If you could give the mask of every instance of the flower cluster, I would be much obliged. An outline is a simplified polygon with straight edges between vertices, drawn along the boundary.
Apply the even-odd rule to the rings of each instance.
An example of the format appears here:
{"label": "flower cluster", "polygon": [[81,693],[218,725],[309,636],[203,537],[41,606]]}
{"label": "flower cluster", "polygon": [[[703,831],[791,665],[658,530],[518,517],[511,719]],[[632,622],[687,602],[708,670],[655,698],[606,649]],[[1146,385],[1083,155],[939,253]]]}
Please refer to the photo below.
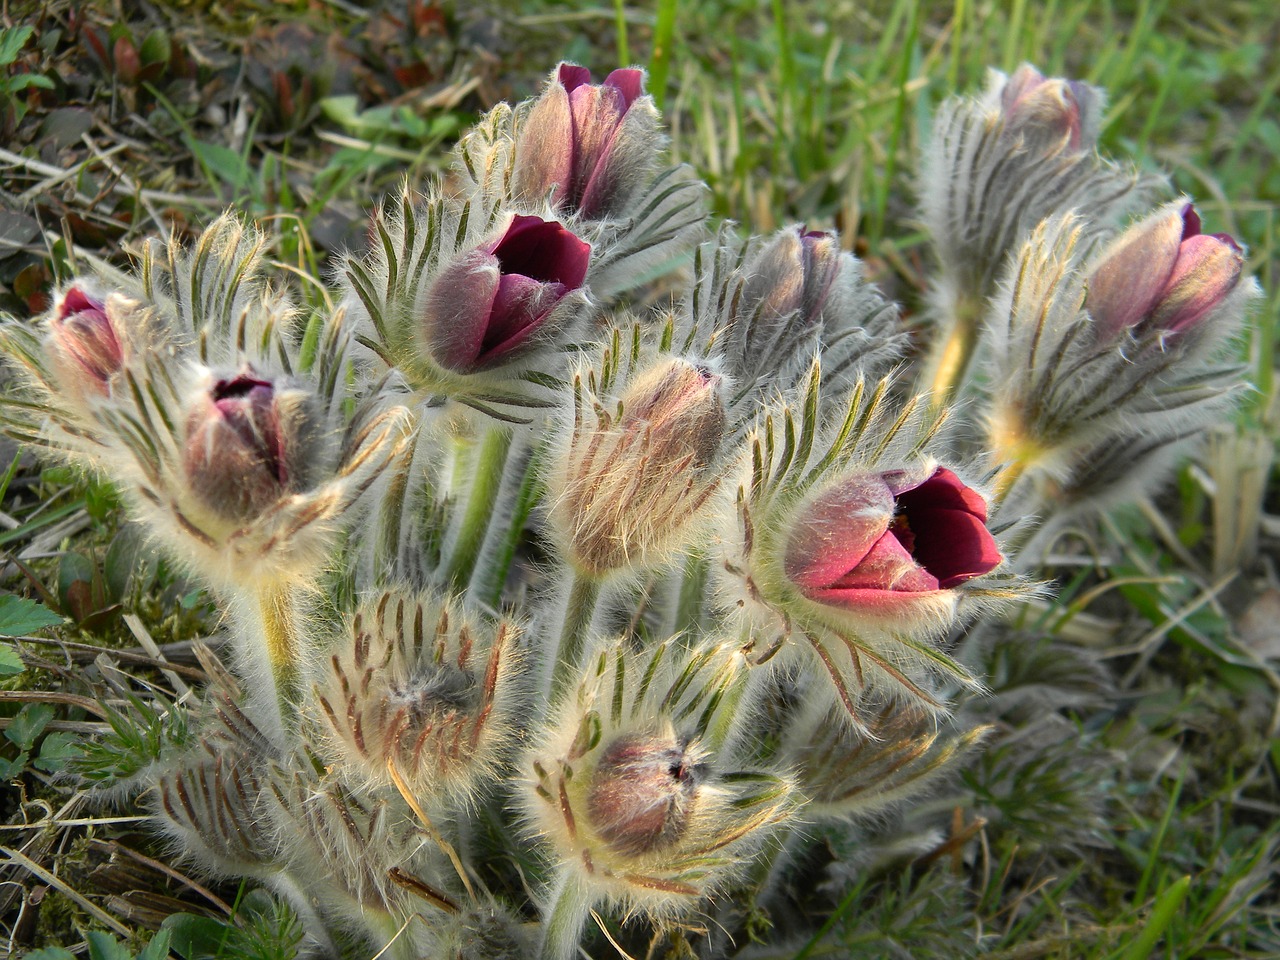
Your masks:
{"label": "flower cluster", "polygon": [[[965,698],[984,685],[968,626],[1029,598],[1033,539],[1122,496],[1228,406],[1243,384],[1228,347],[1256,290],[1239,243],[1208,232],[1186,197],[1121,227],[1156,187],[1096,154],[1102,92],[1024,67],[993,77],[984,96],[943,104],[920,163],[921,214],[936,254],[923,315],[933,341],[916,354],[900,315],[835,232],[798,224],[746,239],[731,225],[710,230],[697,177],[664,161],[660,119],[640,69],[616,69],[597,85],[585,67],[561,63],[531,101],[492,109],[458,145],[448,177],[420,191],[407,183],[370,215],[369,248],[342,257],[331,307],[307,311],[271,280],[261,232],[227,215],[193,243],[148,244],[136,277],[105,273],[64,282],[39,326],[5,320],[0,343],[19,376],[0,413],[10,434],[111,480],[157,543],[211,590],[229,636],[193,704],[173,707],[192,735],[164,745],[114,791],[144,790],[155,827],[199,871],[261,884],[294,906],[317,954],[570,960],[598,935],[632,957],[670,936],[672,955],[728,956],[793,863],[810,863],[815,821],[846,846],[856,821],[929,788],[991,732],[955,719]],[[670,302],[648,308],[662,267]]]}

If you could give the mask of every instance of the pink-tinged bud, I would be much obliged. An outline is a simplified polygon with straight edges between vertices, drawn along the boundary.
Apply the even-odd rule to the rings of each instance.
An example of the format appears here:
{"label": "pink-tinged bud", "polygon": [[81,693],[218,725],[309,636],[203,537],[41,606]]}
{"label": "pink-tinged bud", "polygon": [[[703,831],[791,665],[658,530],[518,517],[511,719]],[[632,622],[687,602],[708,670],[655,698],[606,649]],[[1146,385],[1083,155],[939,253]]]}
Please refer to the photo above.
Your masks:
{"label": "pink-tinged bud", "polygon": [[714,468],[727,423],[719,376],[682,359],[669,359],[640,374],[621,397],[621,414],[614,420],[596,410],[577,408],[571,445],[562,458],[555,482],[563,488],[553,497],[553,522],[577,571],[593,578],[667,558],[691,528],[692,521],[718,484]]}
{"label": "pink-tinged bud", "polygon": [[590,258],[591,247],[557,222],[516,214],[500,238],[460,257],[441,272],[428,292],[424,310],[423,331],[429,353],[442,367],[461,373],[471,373],[511,360],[545,327],[555,308],[569,292],[582,288]]}
{"label": "pink-tinged bud", "polygon": [[743,288],[744,301],[753,312],[758,302],[760,319],[766,321],[784,317],[796,311],[800,312],[805,328],[819,321],[842,265],[838,239],[824,232],[806,231],[802,228],[781,231],[761,252],[751,266],[752,271]]}
{"label": "pink-tinged bud", "polygon": [[1083,133],[1082,102],[1090,104],[1092,95],[1084,84],[1057,78],[1047,79],[1029,64],[1023,64],[1010,77],[1001,91],[1001,106],[1007,131],[1021,134],[1042,132],[1064,139],[1067,149],[1077,151],[1082,147]]}
{"label": "pink-tinged bud", "polygon": [[987,506],[980,494],[964,485],[953,472],[940,466],[922,483],[902,471],[849,477],[819,495],[803,512],[788,541],[785,559],[785,574],[810,599],[836,608],[882,612],[915,594],[944,591],[993,570],[1003,560],[995,540],[986,527]]}
{"label": "pink-tinged bud", "polygon": [[618,69],[609,74],[601,85],[592,85],[589,69],[566,63],[558,66],[555,77],[531,110],[518,145],[513,192],[530,200],[551,194],[557,207],[593,219],[619,214],[640,181],[650,170],[654,150],[656,113],[643,93],[643,71],[636,69]]}
{"label": "pink-tinged bud", "polygon": [[1243,269],[1243,253],[1234,240],[1225,234],[1202,235],[1200,219],[1190,204],[1176,204],[1130,228],[1109,247],[1089,279],[1086,306],[1096,325],[1100,340],[1117,338],[1123,331],[1141,326],[1178,334],[1194,329],[1234,290]]}
{"label": "pink-tinged bud", "polygon": [[619,738],[607,747],[595,769],[587,799],[587,808],[592,827],[599,836],[618,853],[630,855],[648,853],[678,841],[685,831],[703,773],[699,763],[700,755],[692,750],[688,742],[675,737],[627,735]]}
{"label": "pink-tinged bud", "polygon": [[291,448],[299,439],[296,420],[306,421],[295,409],[293,416],[284,413],[275,384],[246,370],[235,377],[217,380],[189,415],[184,453],[184,469],[188,483],[200,502],[221,520],[237,524],[253,519],[282,496],[303,488],[301,451]]}
{"label": "pink-tinged bud", "polygon": [[51,321],[52,339],[57,351],[75,364],[91,388],[102,394],[107,393],[110,378],[123,367],[123,352],[119,338],[103,302],[91,296],[79,287],[73,287],[62,296]]}

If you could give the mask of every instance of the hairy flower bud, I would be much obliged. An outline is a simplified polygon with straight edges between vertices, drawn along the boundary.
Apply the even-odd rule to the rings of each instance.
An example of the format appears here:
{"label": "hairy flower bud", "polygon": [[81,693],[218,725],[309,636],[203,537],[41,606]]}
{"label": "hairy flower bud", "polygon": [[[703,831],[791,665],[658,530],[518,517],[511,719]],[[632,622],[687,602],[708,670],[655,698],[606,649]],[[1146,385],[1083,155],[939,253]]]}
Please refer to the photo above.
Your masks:
{"label": "hairy flower bud", "polygon": [[385,787],[393,783],[389,762],[420,801],[470,795],[496,764],[511,727],[505,700],[511,684],[514,630],[507,620],[493,625],[475,623],[453,603],[391,589],[363,605],[355,617],[342,649],[333,654],[315,694],[332,741],[328,752],[348,774]]}
{"label": "hairy flower bud", "polygon": [[540,331],[550,326],[555,309],[568,293],[583,287],[592,248],[560,224],[533,216],[515,215],[498,238],[459,257],[440,272],[427,292],[420,331],[428,354],[440,365],[455,372],[470,373],[508,361],[521,352]]}
{"label": "hairy flower bud", "polygon": [[1059,78],[1047,79],[1030,64],[1023,63],[1008,79],[999,93],[1005,132],[1010,135],[1034,136],[1039,132],[1062,141],[1068,151],[1076,152],[1083,148],[1087,123],[1089,146],[1096,137],[1098,99],[1094,90],[1083,83]]}
{"label": "hairy flower bud", "polygon": [[994,569],[1003,560],[993,537],[986,528],[987,512],[984,498],[968,487],[950,470],[940,466],[922,481],[909,470],[850,476],[827,488],[805,507],[790,535],[784,563],[788,578],[811,600],[850,611],[890,612],[898,603],[910,603],[914,594],[941,592]]}
{"label": "hairy flower bud", "polygon": [[60,298],[50,322],[51,337],[54,348],[60,356],[74,364],[78,382],[84,384],[97,393],[107,394],[111,377],[123,367],[124,353],[120,339],[114,326],[105,301],[92,296],[81,286],[73,286]]}
{"label": "hairy flower bud", "polygon": [[1099,340],[1114,339],[1127,330],[1157,329],[1174,335],[1190,332],[1203,324],[1237,286],[1242,273],[1244,258],[1240,246],[1227,234],[1202,235],[1200,218],[1190,203],[1179,202],[1129,228],[1104,252],[1089,278],[1086,306],[1094,320]]}
{"label": "hairy flower bud", "polygon": [[643,70],[622,68],[611,72],[602,84],[591,85],[589,69],[566,63],[560,65],[527,117],[517,146],[513,194],[531,201],[550,195],[556,207],[592,220],[618,215],[652,174],[657,144],[657,114],[649,97],[643,95]]}
{"label": "hairy flower bud", "polygon": [[556,478],[564,490],[553,502],[553,523],[564,540],[570,560],[581,573],[594,577],[657,562],[689,532],[692,520],[716,487],[715,463],[727,424],[718,375],[682,359],[667,359],[638,374],[622,395],[615,418],[599,406],[592,414],[583,408],[583,385],[579,379],[574,428]]}
{"label": "hairy flower bud", "polygon": [[676,840],[686,829],[702,773],[699,755],[687,741],[673,736],[665,737],[624,735],[607,746],[596,767],[587,797],[587,807],[592,824],[603,839],[620,852],[637,855],[658,849]]}
{"label": "hairy flower bud", "polygon": [[522,766],[528,772],[521,798],[530,823],[556,861],[559,874],[574,880],[563,887],[592,902],[602,898],[657,918],[687,912],[738,875],[775,826],[791,816],[796,798],[789,779],[769,772],[734,769],[737,761],[731,748],[710,749],[710,731],[729,690],[741,680],[745,664],[735,645],[688,647],[672,639],[640,651],[623,642],[598,647],[568,695],[557,704],[546,728],[533,732]]}
{"label": "hairy flower bud", "polygon": [[316,451],[308,444],[316,427],[304,393],[284,389],[247,368],[235,376],[216,380],[188,416],[183,462],[186,479],[199,502],[222,521],[236,525],[253,519],[281,497],[307,488],[310,459]]}

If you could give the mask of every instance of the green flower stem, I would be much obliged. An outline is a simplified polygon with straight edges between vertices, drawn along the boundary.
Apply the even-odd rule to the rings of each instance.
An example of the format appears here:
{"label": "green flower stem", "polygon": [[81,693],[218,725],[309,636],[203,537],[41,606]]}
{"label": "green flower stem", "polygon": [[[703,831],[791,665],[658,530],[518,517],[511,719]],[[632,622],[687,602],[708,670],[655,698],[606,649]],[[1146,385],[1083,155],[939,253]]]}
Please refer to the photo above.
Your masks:
{"label": "green flower stem", "polygon": [[466,508],[446,569],[447,579],[454,588],[461,590],[468,584],[485,539],[502,479],[512,437],[511,429],[505,428],[490,428],[482,438],[473,460]]}
{"label": "green flower stem", "polygon": [[550,909],[545,914],[539,960],[571,960],[576,957],[584,926],[592,908],[594,899],[586,885],[575,871],[563,870],[552,893]]}
{"label": "green flower stem", "polygon": [[702,622],[703,602],[706,592],[708,578],[709,562],[705,555],[694,553],[687,557],[682,573],[675,626],[675,631],[696,634]]}
{"label": "green flower stem", "polygon": [[280,714],[280,729],[287,732],[291,726],[291,719],[298,716],[297,706],[301,698],[301,647],[295,598],[292,588],[278,583],[272,583],[258,589],[256,599],[262,625],[263,637],[274,685],[274,699]]}
{"label": "green flower stem", "polygon": [[920,382],[921,386],[930,393],[931,404],[936,408],[948,403],[958,392],[966,376],[977,346],[980,332],[981,304],[968,295],[960,294],[952,305],[944,330],[934,344],[924,368]]}
{"label": "green flower stem", "polygon": [[560,631],[556,657],[552,670],[549,703],[555,703],[560,700],[577,674],[586,640],[600,593],[600,581],[576,572],[570,572],[569,590]]}
{"label": "green flower stem", "polygon": [[[483,554],[489,561],[477,566],[473,576],[471,593],[487,606],[497,609],[500,604],[504,585],[527,521],[542,491],[540,459],[545,447],[540,445],[532,446],[526,441],[517,443],[508,454],[503,485],[514,492],[510,510],[494,512],[504,520],[500,526],[491,522],[488,538],[492,545],[487,544]],[[499,504],[503,498],[503,491],[499,491]]]}

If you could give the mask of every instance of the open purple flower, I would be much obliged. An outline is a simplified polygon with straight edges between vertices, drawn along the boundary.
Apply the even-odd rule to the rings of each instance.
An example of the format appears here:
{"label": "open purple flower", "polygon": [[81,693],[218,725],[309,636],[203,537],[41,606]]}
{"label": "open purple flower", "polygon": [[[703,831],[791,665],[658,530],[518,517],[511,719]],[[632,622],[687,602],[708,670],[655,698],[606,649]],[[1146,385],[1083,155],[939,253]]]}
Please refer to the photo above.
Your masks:
{"label": "open purple flower", "polygon": [[805,508],[788,541],[784,564],[787,577],[809,600],[846,610],[882,612],[917,594],[948,590],[994,569],[1003,560],[995,540],[986,527],[986,501],[948,469],[940,467],[922,482],[901,471],[851,476],[825,491]]}
{"label": "open purple flower", "polygon": [[1240,246],[1227,234],[1202,234],[1200,219],[1190,203],[1177,203],[1136,224],[1119,237],[1103,255],[1089,279],[1086,306],[1097,327],[1099,339],[1113,339],[1128,329],[1154,329],[1182,335],[1199,327],[1239,284],[1244,258]]}
{"label": "open purple flower", "polygon": [[614,69],[599,86],[591,84],[589,69],[567,63],[559,65],[553,79],[530,113],[518,144],[514,194],[531,199],[545,197],[554,190],[553,201],[559,208],[595,219],[618,214],[651,168],[656,147],[656,114],[647,98],[643,98],[643,71],[636,69]]}
{"label": "open purple flower", "polygon": [[445,267],[427,292],[422,328],[428,352],[441,366],[459,373],[472,373],[504,362],[522,350],[540,330],[552,325],[554,310],[569,293],[582,287],[590,259],[590,246],[560,224],[537,217],[515,215],[501,237],[469,252]]}
{"label": "open purple flower", "polygon": [[91,296],[81,287],[73,286],[62,297],[51,320],[52,339],[57,351],[74,365],[81,378],[79,382],[87,384],[103,395],[107,392],[110,378],[123,367],[124,358],[121,343],[103,301]]}

